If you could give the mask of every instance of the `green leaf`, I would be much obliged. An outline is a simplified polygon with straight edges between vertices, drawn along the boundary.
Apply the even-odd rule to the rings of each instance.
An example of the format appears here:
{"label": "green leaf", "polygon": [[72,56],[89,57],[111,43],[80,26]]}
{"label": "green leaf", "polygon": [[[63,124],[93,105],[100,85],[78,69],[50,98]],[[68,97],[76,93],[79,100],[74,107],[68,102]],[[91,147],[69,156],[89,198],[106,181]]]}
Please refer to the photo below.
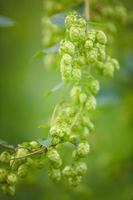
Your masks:
{"label": "green leaf", "polygon": [[56,84],[53,88],[46,93],[46,96],[50,96],[51,95],[57,91],[63,88],[64,87],[64,83],[60,82],[61,83]]}
{"label": "green leaf", "polygon": [[62,28],[66,27],[64,25],[65,18],[65,14],[63,13],[59,13],[57,14],[52,16],[51,18],[51,22],[56,25]]}
{"label": "green leaf", "polygon": [[0,140],[0,144],[9,144],[7,142],[1,139]]}
{"label": "green leaf", "polygon": [[5,16],[0,15],[0,27],[9,27],[14,26],[15,22],[15,21]]}
{"label": "green leaf", "polygon": [[38,126],[38,128],[44,128],[45,129],[50,128],[50,125],[49,124],[46,124]]}
{"label": "green leaf", "polygon": [[4,147],[12,149],[13,148],[15,147],[13,145],[9,145],[8,142],[4,141],[5,140],[0,139],[0,145]]}
{"label": "green leaf", "polygon": [[45,56],[50,53],[54,53],[58,52],[59,48],[59,44],[57,44],[53,46],[48,48],[43,48],[45,49],[40,50],[33,55],[32,58],[34,59],[38,59]]}
{"label": "green leaf", "polygon": [[51,145],[53,137],[52,139],[52,136],[48,136],[47,139],[43,140],[38,140],[39,144],[40,144],[45,147],[49,147]]}
{"label": "green leaf", "polygon": [[106,26],[105,23],[101,23],[92,21],[87,21],[87,25],[92,26],[98,26],[96,27],[101,26]]}

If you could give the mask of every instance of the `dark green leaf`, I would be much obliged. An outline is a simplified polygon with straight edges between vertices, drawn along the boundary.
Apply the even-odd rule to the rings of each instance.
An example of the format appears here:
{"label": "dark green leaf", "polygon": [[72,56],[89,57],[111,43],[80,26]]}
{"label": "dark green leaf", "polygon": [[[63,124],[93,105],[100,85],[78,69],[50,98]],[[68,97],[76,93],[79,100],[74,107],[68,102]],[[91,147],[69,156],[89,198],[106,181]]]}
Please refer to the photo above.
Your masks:
{"label": "dark green leaf", "polygon": [[65,14],[63,13],[59,13],[57,14],[52,16],[51,19],[52,23],[62,28],[64,28]]}
{"label": "dark green leaf", "polygon": [[60,82],[61,83],[56,84],[51,90],[47,92],[46,96],[48,96],[54,93],[64,87],[64,83]]}
{"label": "dark green leaf", "polygon": [[9,144],[7,142],[1,139],[0,140],[0,144]]}
{"label": "dark green leaf", "polygon": [[37,128],[42,128],[46,129],[50,127],[50,125],[48,124],[43,124],[45,125],[41,125]]}
{"label": "dark green leaf", "polygon": [[0,27],[9,27],[14,26],[15,23],[16,22],[11,19],[7,17],[0,15]]}
{"label": "dark green leaf", "polygon": [[104,25],[106,24],[97,22],[91,21],[87,21],[87,25],[92,26],[98,26],[96,27],[101,26],[106,26]]}
{"label": "dark green leaf", "polygon": [[51,145],[53,137],[52,139],[52,136],[48,136],[47,139],[43,140],[39,140],[38,142],[40,142],[38,143],[45,147],[49,147]]}
{"label": "dark green leaf", "polygon": [[38,59],[45,56],[50,53],[54,53],[58,52],[59,48],[59,44],[57,44],[53,46],[48,48],[45,48],[35,53],[32,57],[34,59]]}

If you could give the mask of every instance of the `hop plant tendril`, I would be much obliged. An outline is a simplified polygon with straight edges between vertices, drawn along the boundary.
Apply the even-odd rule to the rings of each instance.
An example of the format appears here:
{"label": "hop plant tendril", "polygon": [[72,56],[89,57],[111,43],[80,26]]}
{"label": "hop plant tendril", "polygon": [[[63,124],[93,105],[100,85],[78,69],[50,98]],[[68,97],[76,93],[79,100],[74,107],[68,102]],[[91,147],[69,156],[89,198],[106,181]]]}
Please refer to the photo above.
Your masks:
{"label": "hop plant tendril", "polygon": [[[34,167],[40,169],[45,165],[45,161],[47,158],[49,165],[48,174],[51,179],[58,182],[63,178],[67,180],[70,185],[75,187],[81,182],[83,177],[87,170],[86,162],[83,159],[87,157],[90,151],[90,147],[88,140],[90,132],[94,130],[94,125],[90,118],[90,114],[96,109],[97,104],[95,95],[100,91],[100,83],[95,77],[96,74],[103,76],[113,77],[114,71],[119,69],[119,64],[117,60],[108,56],[106,52],[107,38],[104,32],[100,30],[92,29],[88,28],[86,20],[74,12],[68,15],[65,20],[65,25],[66,31],[65,38],[60,43],[60,48],[59,52],[60,56],[60,69],[62,80],[65,84],[70,86],[69,100],[61,102],[56,108],[56,113],[55,111],[51,121],[51,125],[48,136],[52,138],[50,146],[44,146],[37,141],[25,142],[17,146],[18,147],[7,148],[7,151],[3,151],[0,156],[0,161],[1,165],[0,172],[0,187],[3,192],[10,195],[15,195],[15,186],[19,179],[26,177],[30,169]],[[65,144],[70,144],[72,147],[71,157],[73,162],[66,164],[60,154],[60,148],[65,148]]]}

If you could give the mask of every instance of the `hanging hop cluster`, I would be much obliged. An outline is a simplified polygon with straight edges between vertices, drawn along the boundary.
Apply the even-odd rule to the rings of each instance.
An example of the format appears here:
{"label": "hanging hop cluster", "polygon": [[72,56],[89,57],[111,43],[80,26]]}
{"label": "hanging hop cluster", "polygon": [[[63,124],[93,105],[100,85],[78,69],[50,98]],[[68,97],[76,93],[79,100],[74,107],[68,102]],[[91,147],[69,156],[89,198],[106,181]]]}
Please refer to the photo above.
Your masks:
{"label": "hanging hop cluster", "polygon": [[[31,167],[42,168],[46,162],[45,159],[47,160],[49,165],[48,174],[54,181],[59,181],[63,178],[67,179],[68,183],[73,186],[77,186],[81,181],[84,174],[86,173],[87,169],[86,163],[81,160],[87,157],[90,150],[90,146],[88,142],[89,135],[94,129],[94,125],[91,120],[90,117],[91,112],[96,109],[96,100],[95,96],[98,92],[100,88],[99,81],[95,79],[95,73],[102,75],[113,77],[114,71],[119,69],[119,64],[117,60],[108,56],[106,52],[107,37],[102,31],[91,29],[87,27],[87,22],[75,13],[72,13],[67,16],[65,21],[66,31],[65,39],[60,42],[60,55],[61,57],[60,68],[62,80],[71,87],[69,98],[69,100],[60,102],[55,108],[51,120],[51,125],[48,138],[52,138],[48,146],[37,141],[25,142],[15,148],[11,148],[10,152],[5,151],[0,154],[0,189],[7,194],[14,195],[16,184],[19,178],[24,178]],[[60,150],[67,146],[72,149],[71,158],[67,160],[61,158]],[[62,153],[65,153],[64,149]],[[67,159],[69,156],[67,153]]]}
{"label": "hanging hop cluster", "polygon": [[[95,79],[93,74],[98,72],[101,75],[112,77],[114,73],[114,71],[119,69],[119,64],[117,60],[107,56],[106,51],[107,38],[103,31],[96,30],[88,28],[86,20],[75,13],[70,13],[66,18],[65,22],[66,32],[65,39],[61,41],[60,46],[59,52],[61,57],[60,65],[60,69],[63,82],[70,85],[72,87],[70,93],[70,101],[60,103],[56,111],[56,115],[50,129],[50,134],[53,138],[52,142],[55,146],[50,149],[48,153],[48,157],[50,161],[49,176],[55,180],[60,180],[62,176],[66,178],[70,185],[77,186],[81,182],[82,178],[85,173],[87,169],[86,163],[81,161],[81,159],[87,156],[89,152],[90,148],[88,141],[88,137],[91,131],[94,130],[94,125],[89,117],[89,113],[96,109],[96,100],[95,96],[98,92],[100,88],[99,81]],[[65,166],[65,164],[63,163],[57,150],[61,143],[69,143],[73,144],[73,149],[72,156],[73,160],[71,164]]]}
{"label": "hanging hop cluster", "polygon": [[[35,152],[42,149],[42,153],[44,153],[42,147],[41,146],[38,142],[34,141],[30,141],[32,142],[25,142],[20,145],[16,148],[13,149],[13,151],[3,151],[0,155],[0,167],[1,165],[0,172],[0,188],[2,192],[9,195],[15,195],[16,185],[19,179],[24,178],[26,177],[31,168],[35,168],[40,169],[43,167],[44,167],[44,160],[45,156],[44,154],[34,155],[34,151]],[[31,157],[30,155],[31,153]],[[32,155],[33,153],[33,157]]]}

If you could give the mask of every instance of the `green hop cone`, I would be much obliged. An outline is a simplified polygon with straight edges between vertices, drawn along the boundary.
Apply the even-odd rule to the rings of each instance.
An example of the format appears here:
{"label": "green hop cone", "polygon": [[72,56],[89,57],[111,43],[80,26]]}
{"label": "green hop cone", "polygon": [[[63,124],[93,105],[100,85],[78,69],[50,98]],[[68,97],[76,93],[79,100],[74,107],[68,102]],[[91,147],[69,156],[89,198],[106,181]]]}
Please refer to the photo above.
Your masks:
{"label": "green hop cone", "polygon": [[99,43],[102,44],[106,44],[107,42],[107,38],[104,32],[102,31],[98,31],[96,34],[96,38]]}
{"label": "green hop cone", "polygon": [[78,43],[83,40],[85,40],[85,29],[83,28],[75,27],[71,27],[70,30],[69,34],[71,42],[72,41],[73,42],[77,42]]}
{"label": "green hop cone", "polygon": [[25,157],[28,153],[29,151],[28,150],[24,148],[21,148],[17,150],[16,158],[17,156],[17,158],[20,157]]}
{"label": "green hop cone", "polygon": [[72,67],[73,66],[69,65],[62,64],[60,67],[61,72],[62,76],[62,80],[65,82],[70,82],[72,79]]}
{"label": "green hop cone", "polygon": [[19,166],[17,173],[19,177],[23,178],[27,176],[28,172],[28,166],[25,164],[23,164]]}
{"label": "green hop cone", "polygon": [[102,61],[105,61],[106,57],[106,53],[105,50],[104,50],[101,48],[99,48],[98,51],[98,59]]}
{"label": "green hop cone", "polygon": [[61,171],[59,169],[55,169],[51,168],[51,170],[50,168],[48,174],[51,179],[58,182],[61,180]]}
{"label": "green hop cone", "polygon": [[47,156],[50,162],[53,164],[54,168],[60,168],[62,164],[62,161],[59,154],[56,149],[50,148],[52,149],[49,149],[48,153],[47,151]]}
{"label": "green hop cone", "polygon": [[80,86],[73,86],[70,92],[70,95],[73,101],[76,102],[78,101],[79,97],[80,94],[82,90]]}
{"label": "green hop cone", "polygon": [[67,177],[71,176],[72,172],[72,170],[71,166],[65,166],[63,170],[62,169],[62,174]]}
{"label": "green hop cone", "polygon": [[93,94],[97,94],[100,89],[99,81],[98,80],[94,80],[94,79],[90,82],[89,87],[90,89]]}
{"label": "green hop cone", "polygon": [[82,28],[86,28],[86,26],[87,24],[85,19],[81,18],[80,17],[77,21],[77,25]]}
{"label": "green hop cone", "polygon": [[94,96],[89,96],[87,100],[85,105],[88,112],[92,110],[95,110],[96,108],[96,100]]}
{"label": "green hop cone", "polygon": [[1,186],[1,189],[3,193],[9,195],[14,196],[15,195],[15,191],[16,191],[15,185],[11,185],[5,184]]}
{"label": "green hop cone", "polygon": [[77,17],[75,13],[71,13],[66,17],[65,21],[65,25],[66,29],[68,29],[72,26],[76,24],[77,20]]}
{"label": "green hop cone", "polygon": [[17,170],[19,166],[23,163],[23,160],[21,159],[14,159],[17,157],[13,156],[12,155],[10,162],[10,166],[12,170]]}
{"label": "green hop cone", "polygon": [[84,56],[78,56],[76,59],[76,65],[79,65],[80,67],[86,65],[86,60]]}
{"label": "green hop cone", "polygon": [[68,54],[64,54],[62,57],[61,62],[61,64],[71,65],[72,61],[72,57]]}
{"label": "green hop cone", "polygon": [[0,161],[4,163],[8,163],[10,160],[11,156],[9,152],[5,151],[1,153],[0,156]]}
{"label": "green hop cone", "polygon": [[69,177],[68,180],[69,184],[73,187],[77,187],[81,182],[82,180],[82,176],[77,176],[75,177]]}
{"label": "green hop cone", "polygon": [[87,97],[86,93],[81,93],[79,97],[80,101],[81,104],[85,103],[87,99]]}
{"label": "green hop cone", "polygon": [[72,78],[74,81],[75,82],[79,82],[81,78],[81,74],[82,76],[81,71],[80,69],[76,69],[76,68],[72,70]]}
{"label": "green hop cone", "polygon": [[39,143],[36,141],[31,141],[29,144],[32,149],[36,149],[40,147]]}
{"label": "green hop cone", "polygon": [[77,155],[80,157],[84,157],[89,153],[90,149],[90,145],[86,142],[84,143],[80,143],[77,148]]}
{"label": "green hop cone", "polygon": [[93,41],[89,40],[86,40],[85,45],[86,46],[84,46],[87,51],[93,48]]}
{"label": "green hop cone", "polygon": [[97,57],[97,50],[95,49],[93,49],[88,52],[87,53],[87,57],[88,65],[90,63],[94,63],[96,61]]}
{"label": "green hop cone", "polygon": [[113,77],[114,73],[114,65],[110,62],[106,62],[104,66],[103,73],[103,75],[109,77]]}
{"label": "green hop cone", "polygon": [[59,144],[61,140],[61,138],[57,136],[58,137],[53,137],[52,144],[55,145]]}
{"label": "green hop cone", "polygon": [[72,55],[74,55],[75,51],[75,47],[73,43],[67,40],[63,41],[61,41],[60,46],[60,52],[62,56],[64,53]]}
{"label": "green hop cone", "polygon": [[77,175],[82,176],[86,173],[87,169],[87,167],[86,163],[82,162],[81,163],[77,163],[79,164],[77,165],[75,170],[76,170]]}
{"label": "green hop cone", "polygon": [[11,174],[8,174],[7,179],[7,183],[10,185],[15,185],[17,182],[17,178],[16,174],[13,173],[9,173]]}
{"label": "green hop cone", "polygon": [[6,169],[2,168],[0,168],[0,183],[7,181],[6,180],[7,175],[8,173]]}
{"label": "green hop cone", "polygon": [[92,31],[89,30],[87,33],[87,39],[92,41],[93,43],[95,41],[96,35],[96,31],[94,30],[95,31],[90,30]]}
{"label": "green hop cone", "polygon": [[115,59],[111,59],[111,63],[113,64],[115,69],[117,70],[121,69],[120,68],[119,62]]}

